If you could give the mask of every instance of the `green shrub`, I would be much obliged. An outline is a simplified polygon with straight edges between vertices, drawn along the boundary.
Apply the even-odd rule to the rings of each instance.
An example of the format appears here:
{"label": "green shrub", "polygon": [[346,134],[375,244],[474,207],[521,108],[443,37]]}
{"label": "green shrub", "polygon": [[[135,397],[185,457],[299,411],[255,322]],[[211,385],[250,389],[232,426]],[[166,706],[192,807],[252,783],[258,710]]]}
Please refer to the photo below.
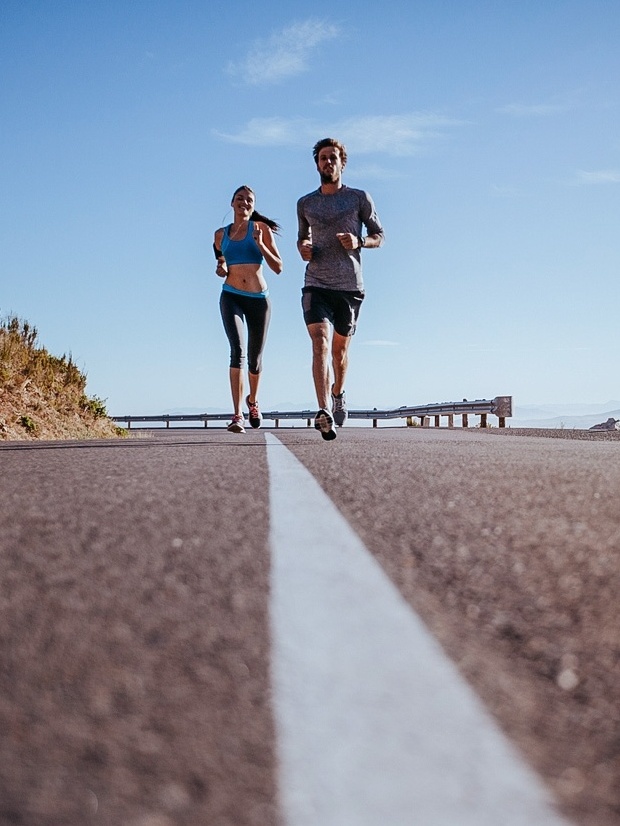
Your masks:
{"label": "green shrub", "polygon": [[26,415],[22,415],[19,420],[20,424],[23,426],[26,431],[30,433],[34,433],[37,428],[36,423],[32,420],[30,416]]}
{"label": "green shrub", "polygon": [[106,408],[105,401],[95,396],[96,397],[89,398],[84,395],[81,401],[81,407],[91,413],[96,418],[104,418],[108,416],[108,413]]}

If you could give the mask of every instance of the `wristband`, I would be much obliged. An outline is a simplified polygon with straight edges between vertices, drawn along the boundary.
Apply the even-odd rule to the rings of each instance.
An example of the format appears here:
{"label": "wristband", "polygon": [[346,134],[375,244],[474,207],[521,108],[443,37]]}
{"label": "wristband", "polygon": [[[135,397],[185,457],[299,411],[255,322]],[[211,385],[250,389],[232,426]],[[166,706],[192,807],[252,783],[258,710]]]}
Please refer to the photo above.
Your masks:
{"label": "wristband", "polygon": [[358,248],[360,248],[360,249],[365,247],[365,240],[362,236],[358,236]]}

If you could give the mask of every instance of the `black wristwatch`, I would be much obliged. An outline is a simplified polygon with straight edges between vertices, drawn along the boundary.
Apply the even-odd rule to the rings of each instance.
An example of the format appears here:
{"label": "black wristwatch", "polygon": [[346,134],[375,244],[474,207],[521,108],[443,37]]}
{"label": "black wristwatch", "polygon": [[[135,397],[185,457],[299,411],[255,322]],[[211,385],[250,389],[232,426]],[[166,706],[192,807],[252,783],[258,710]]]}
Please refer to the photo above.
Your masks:
{"label": "black wristwatch", "polygon": [[362,236],[358,236],[358,248],[360,248],[360,249],[365,247],[365,240]]}

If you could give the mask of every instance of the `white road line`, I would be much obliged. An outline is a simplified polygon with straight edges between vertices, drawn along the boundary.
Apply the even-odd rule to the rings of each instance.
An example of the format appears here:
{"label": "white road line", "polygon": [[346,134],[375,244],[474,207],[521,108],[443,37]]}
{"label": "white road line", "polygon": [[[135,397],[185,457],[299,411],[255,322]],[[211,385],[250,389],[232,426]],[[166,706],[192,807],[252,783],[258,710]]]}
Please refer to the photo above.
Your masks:
{"label": "white road line", "polygon": [[511,747],[469,687],[309,472],[275,436],[265,433],[270,476],[272,578],[271,609],[273,701],[278,741],[280,804],[286,826],[552,826],[568,823],[554,811],[547,790]]}

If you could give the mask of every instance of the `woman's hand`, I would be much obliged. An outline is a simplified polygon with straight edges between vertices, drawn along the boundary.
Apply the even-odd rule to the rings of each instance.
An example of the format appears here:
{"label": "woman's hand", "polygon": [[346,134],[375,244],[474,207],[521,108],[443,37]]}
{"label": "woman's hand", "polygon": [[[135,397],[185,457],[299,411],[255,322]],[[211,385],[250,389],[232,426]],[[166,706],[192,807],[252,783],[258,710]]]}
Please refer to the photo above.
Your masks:
{"label": "woman's hand", "polygon": [[216,268],[216,275],[220,277],[224,277],[225,278],[228,274],[227,267],[224,260],[218,260]]}
{"label": "woman's hand", "polygon": [[262,228],[258,222],[254,222],[253,237],[256,244],[262,252],[264,244]]}

